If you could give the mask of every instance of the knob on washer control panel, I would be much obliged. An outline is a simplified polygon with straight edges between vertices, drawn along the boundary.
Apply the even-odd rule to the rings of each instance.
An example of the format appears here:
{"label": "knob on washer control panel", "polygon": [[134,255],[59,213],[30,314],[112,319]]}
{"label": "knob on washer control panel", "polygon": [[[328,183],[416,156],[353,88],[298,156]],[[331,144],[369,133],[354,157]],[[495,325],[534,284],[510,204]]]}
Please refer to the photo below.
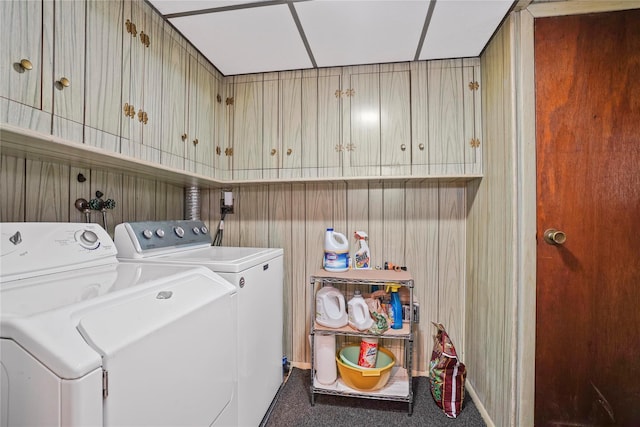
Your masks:
{"label": "knob on washer control panel", "polygon": [[184,237],[185,232],[183,228],[180,226],[176,226],[175,228],[174,226],[174,231],[177,236],[181,238]]}
{"label": "knob on washer control panel", "polygon": [[77,242],[83,247],[87,249],[97,249],[100,245],[100,241],[98,235],[94,232],[90,230],[85,230],[81,231],[78,231],[75,236]]}

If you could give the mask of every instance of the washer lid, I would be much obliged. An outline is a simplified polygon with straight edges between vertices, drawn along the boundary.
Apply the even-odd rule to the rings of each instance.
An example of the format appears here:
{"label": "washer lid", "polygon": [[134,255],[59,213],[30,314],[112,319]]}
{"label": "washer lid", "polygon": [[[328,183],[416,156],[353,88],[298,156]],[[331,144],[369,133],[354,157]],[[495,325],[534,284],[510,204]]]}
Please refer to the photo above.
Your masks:
{"label": "washer lid", "polygon": [[216,246],[210,246],[210,247],[174,253],[146,259],[149,260],[184,264],[193,265],[203,265],[211,269],[216,272],[225,273],[237,273],[260,264],[265,263],[272,259],[283,255],[283,249],[279,248],[230,247]]}
{"label": "washer lid", "polygon": [[180,283],[188,279],[203,281],[229,292],[234,292],[233,286],[208,269],[192,267],[125,263],[116,264],[5,282],[0,286],[0,337],[12,339],[60,377],[67,379],[77,378],[102,365],[101,355],[87,344],[76,328],[81,318],[97,310],[112,306],[144,293],[157,292],[170,283]]}

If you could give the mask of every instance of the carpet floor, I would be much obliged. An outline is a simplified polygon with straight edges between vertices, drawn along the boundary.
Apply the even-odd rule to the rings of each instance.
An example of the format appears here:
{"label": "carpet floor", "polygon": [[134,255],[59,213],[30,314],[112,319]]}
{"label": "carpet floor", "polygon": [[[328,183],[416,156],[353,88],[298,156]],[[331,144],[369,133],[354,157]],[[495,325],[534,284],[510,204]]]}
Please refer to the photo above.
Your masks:
{"label": "carpet floor", "polygon": [[310,402],[310,371],[293,368],[274,400],[270,411],[261,425],[265,427],[300,426],[347,426],[351,427],[404,426],[437,426],[482,427],[486,425],[470,397],[466,395],[462,411],[456,419],[449,419],[435,403],[430,393],[428,377],[413,378],[414,405],[412,415],[408,415],[408,403],[339,396],[316,394],[314,407]]}

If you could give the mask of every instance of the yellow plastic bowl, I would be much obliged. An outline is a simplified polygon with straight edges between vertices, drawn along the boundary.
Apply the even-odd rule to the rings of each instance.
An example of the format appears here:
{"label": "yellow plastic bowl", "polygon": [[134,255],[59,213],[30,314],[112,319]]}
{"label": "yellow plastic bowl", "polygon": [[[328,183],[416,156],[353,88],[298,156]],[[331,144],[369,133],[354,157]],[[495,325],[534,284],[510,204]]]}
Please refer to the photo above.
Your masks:
{"label": "yellow plastic bowl", "polygon": [[[395,356],[387,349],[380,347],[378,349],[378,355],[375,368],[365,368],[357,366],[357,361],[359,353],[359,346],[347,346],[338,352],[336,356],[336,361],[340,375],[343,381],[347,386],[357,390],[367,391],[378,390],[386,385],[391,375],[391,370],[395,364]],[[346,359],[349,364],[345,363],[341,358],[341,356]]]}

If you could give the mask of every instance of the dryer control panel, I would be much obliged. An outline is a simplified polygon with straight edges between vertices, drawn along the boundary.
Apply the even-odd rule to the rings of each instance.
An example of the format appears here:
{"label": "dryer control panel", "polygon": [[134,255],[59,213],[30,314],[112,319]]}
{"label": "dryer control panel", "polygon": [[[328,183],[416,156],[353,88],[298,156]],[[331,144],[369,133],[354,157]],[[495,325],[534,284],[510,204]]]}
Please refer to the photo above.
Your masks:
{"label": "dryer control panel", "polygon": [[177,250],[211,246],[212,238],[210,231],[203,221],[197,220],[176,220],[172,221],[151,221],[123,223],[116,226],[114,239],[120,257],[137,258],[143,258],[147,255],[156,255],[160,252],[173,252]]}

